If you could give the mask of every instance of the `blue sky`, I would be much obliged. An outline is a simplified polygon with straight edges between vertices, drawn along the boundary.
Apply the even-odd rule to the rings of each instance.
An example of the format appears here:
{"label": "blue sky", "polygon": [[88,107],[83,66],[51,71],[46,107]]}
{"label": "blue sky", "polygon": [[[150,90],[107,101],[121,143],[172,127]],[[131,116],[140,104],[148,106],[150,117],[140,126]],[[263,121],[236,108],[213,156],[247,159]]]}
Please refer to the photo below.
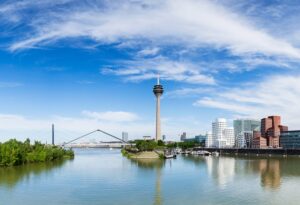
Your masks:
{"label": "blue sky", "polygon": [[[136,138],[146,135],[154,136],[155,101],[152,88],[158,73],[161,77],[161,81],[165,88],[162,103],[162,132],[170,139],[178,139],[179,134],[185,130],[190,137],[211,130],[211,121],[218,117],[224,117],[230,120],[249,117],[259,119],[268,115],[281,115],[283,122],[292,129],[299,129],[300,77],[299,73],[300,51],[299,24],[300,4],[295,1],[255,0],[249,1],[227,0],[223,1],[213,0],[121,0],[110,1],[106,0],[79,1],[71,0],[24,1],[0,1],[0,135],[2,141],[12,137],[22,139],[29,137],[45,142],[50,140],[50,129],[52,121],[56,125],[58,141],[61,142],[91,130],[100,128],[119,136],[123,130],[129,132],[130,138]],[[94,136],[98,140],[104,139],[103,136]]]}

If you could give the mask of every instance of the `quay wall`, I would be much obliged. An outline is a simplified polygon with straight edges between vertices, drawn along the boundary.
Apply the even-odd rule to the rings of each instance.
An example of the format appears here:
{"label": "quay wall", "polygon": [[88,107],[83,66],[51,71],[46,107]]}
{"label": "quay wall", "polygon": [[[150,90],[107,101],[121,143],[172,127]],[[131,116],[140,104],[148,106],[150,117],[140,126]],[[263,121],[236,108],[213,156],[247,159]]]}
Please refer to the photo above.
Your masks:
{"label": "quay wall", "polygon": [[208,151],[211,152],[218,152],[221,154],[251,154],[258,155],[256,154],[263,155],[300,155],[300,149],[279,149],[281,148],[275,149],[256,149],[236,148],[194,148],[195,151],[202,150]]}

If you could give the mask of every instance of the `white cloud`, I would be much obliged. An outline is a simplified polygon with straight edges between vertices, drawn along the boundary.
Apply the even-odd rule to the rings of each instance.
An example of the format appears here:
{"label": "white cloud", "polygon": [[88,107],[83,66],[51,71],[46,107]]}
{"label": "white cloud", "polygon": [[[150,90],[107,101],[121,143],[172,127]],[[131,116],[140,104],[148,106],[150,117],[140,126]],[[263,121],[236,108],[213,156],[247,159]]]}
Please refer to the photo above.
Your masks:
{"label": "white cloud", "polygon": [[97,112],[87,111],[83,111],[82,114],[86,117],[97,120],[111,121],[116,122],[130,122],[135,121],[139,119],[137,115],[133,113],[121,111],[115,111]]}
{"label": "white cloud", "polygon": [[153,47],[155,48],[150,48],[144,49],[138,52],[138,56],[154,56],[158,54],[160,50],[158,47]]}
{"label": "white cloud", "polygon": [[[154,123],[149,123],[137,120],[137,116],[133,113],[121,112],[103,112],[103,114],[95,112],[83,111],[82,116],[78,117],[53,116],[41,119],[37,118],[32,118],[20,115],[8,114],[0,114],[0,128],[1,134],[0,139],[2,142],[11,138],[16,138],[20,140],[23,140],[29,137],[33,140],[39,140],[45,142],[51,140],[51,124],[55,123],[55,134],[57,143],[59,143],[73,139],[92,130],[101,129],[120,137],[122,131],[126,131],[130,133],[130,138],[135,138],[147,135],[152,134],[151,130],[154,130]],[[100,140],[110,140],[112,139],[105,136],[93,136]]]}
{"label": "white cloud", "polygon": [[189,62],[173,61],[163,57],[159,56],[154,58],[148,59],[139,59],[132,61],[119,62],[122,66],[116,69],[106,68],[102,69],[102,73],[107,74],[113,74],[117,75],[124,76],[127,81],[139,81],[151,79],[156,78],[158,73],[163,80],[169,80],[188,83],[193,84],[207,84],[212,85],[216,84],[215,80],[212,76],[208,75],[202,73],[203,68],[202,67]]}
{"label": "white cloud", "polygon": [[251,20],[247,19],[240,14],[234,13],[229,9],[215,2],[206,0],[188,0],[184,1],[178,0],[163,0],[149,1],[143,1],[119,1],[115,2],[107,1],[105,7],[95,7],[82,6],[82,8],[70,8],[69,12],[63,11],[63,13],[47,14],[36,22],[31,22],[34,32],[21,40],[14,43],[10,46],[10,50],[14,51],[19,49],[30,48],[47,44],[60,39],[83,37],[87,37],[98,42],[107,43],[120,42],[143,39],[149,40],[161,45],[174,44],[188,45],[190,47],[212,46],[217,49],[224,48],[229,50],[236,55],[243,55],[251,53],[258,53],[268,56],[272,55],[300,59],[300,50],[283,39],[279,39],[266,32],[261,28],[255,26]]}
{"label": "white cloud", "polygon": [[193,105],[209,107],[230,111],[231,113],[240,115],[245,117],[260,118],[271,115],[281,115],[283,123],[288,125],[293,129],[300,129],[299,124],[299,120],[300,112],[299,108],[300,96],[300,87],[299,83],[300,79],[299,75],[292,76],[290,75],[280,75],[276,76],[268,76],[259,83],[255,85],[246,86],[242,86],[242,88],[231,89],[220,91],[210,98],[203,98],[194,103]]}
{"label": "white cloud", "polygon": [[[153,121],[149,121],[137,120],[135,115],[129,114],[125,112],[103,112],[105,115],[94,112],[83,112],[86,113],[79,117],[53,116],[42,119],[10,114],[0,114],[0,134],[1,132],[0,141],[2,142],[14,137],[19,140],[24,140],[28,137],[32,140],[38,140],[44,142],[51,142],[51,124],[55,123],[55,138],[57,143],[60,143],[71,140],[77,137],[97,129],[101,129],[116,136],[121,137],[121,132],[124,131],[128,132],[130,139],[136,139],[146,135],[154,136],[155,132],[155,117],[153,113]],[[167,135],[167,140],[177,140],[180,133],[185,130],[189,131],[190,136],[200,133],[199,124],[196,126],[192,123],[189,125],[184,125],[183,120],[185,123],[187,118],[191,122],[196,120],[193,118],[184,117],[184,120],[176,119],[176,120],[166,117],[162,118],[162,132]],[[107,141],[113,139],[104,135],[95,134],[83,140],[88,142],[90,138],[98,141]],[[125,121],[123,120],[128,120],[128,116],[131,117],[131,121]],[[121,116],[123,121],[119,121]]]}

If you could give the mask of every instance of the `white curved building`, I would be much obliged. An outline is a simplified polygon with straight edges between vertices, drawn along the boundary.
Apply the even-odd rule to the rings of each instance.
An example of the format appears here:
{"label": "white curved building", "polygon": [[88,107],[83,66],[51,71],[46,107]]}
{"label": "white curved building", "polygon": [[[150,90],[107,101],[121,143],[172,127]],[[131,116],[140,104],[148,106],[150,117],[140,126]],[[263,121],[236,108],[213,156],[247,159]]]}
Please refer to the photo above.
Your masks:
{"label": "white curved building", "polygon": [[223,118],[217,118],[212,124],[212,146],[215,147],[221,148],[226,147],[233,147],[234,145],[234,129],[231,127],[227,127],[227,120]]}

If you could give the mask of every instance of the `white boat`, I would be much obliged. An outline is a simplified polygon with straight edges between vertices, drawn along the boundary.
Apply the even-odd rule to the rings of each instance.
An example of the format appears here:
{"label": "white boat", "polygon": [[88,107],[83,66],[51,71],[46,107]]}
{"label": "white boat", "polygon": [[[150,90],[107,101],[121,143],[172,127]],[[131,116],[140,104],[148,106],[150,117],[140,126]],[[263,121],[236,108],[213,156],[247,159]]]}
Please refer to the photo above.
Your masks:
{"label": "white boat", "polygon": [[176,158],[176,154],[166,154],[168,155],[164,155],[164,157],[165,159]]}
{"label": "white boat", "polygon": [[209,156],[211,153],[207,151],[201,150],[199,151],[197,151],[197,153],[198,155]]}
{"label": "white boat", "polygon": [[213,154],[211,155],[215,156],[219,156],[220,155],[219,152],[216,151],[211,153]]}

